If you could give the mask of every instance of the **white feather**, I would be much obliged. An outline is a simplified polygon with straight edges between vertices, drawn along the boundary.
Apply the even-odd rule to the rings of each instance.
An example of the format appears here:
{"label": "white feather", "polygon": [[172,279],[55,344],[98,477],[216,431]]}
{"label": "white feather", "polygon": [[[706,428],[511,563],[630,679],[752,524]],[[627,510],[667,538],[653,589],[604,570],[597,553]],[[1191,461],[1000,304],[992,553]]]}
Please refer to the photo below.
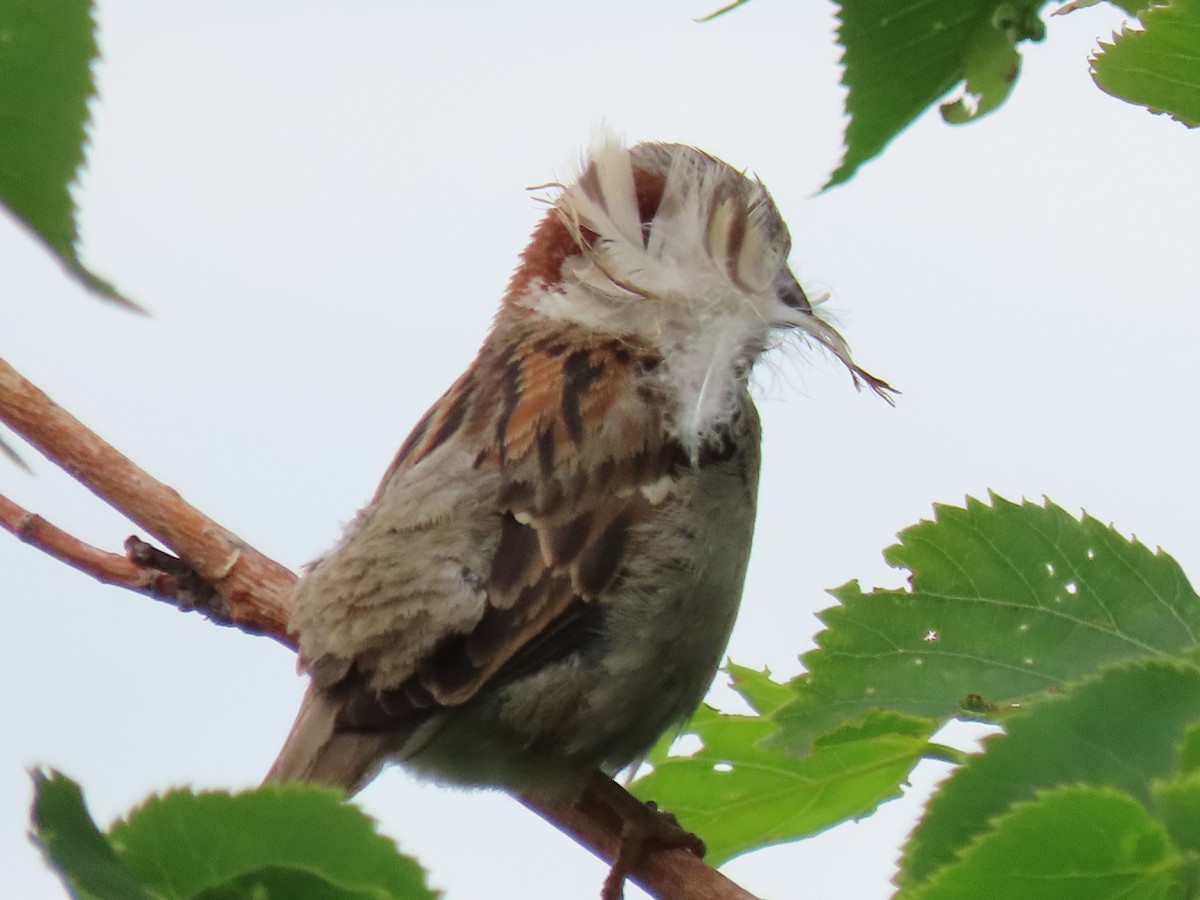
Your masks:
{"label": "white feather", "polygon": [[[659,376],[675,402],[674,426],[678,437],[693,454],[735,414],[750,366],[767,345],[772,328],[795,327],[809,334],[857,372],[842,336],[814,313],[783,304],[776,289],[790,249],[790,236],[763,185],[699,150],[679,145],[643,144],[628,149],[609,131],[595,134],[583,172],[555,200],[555,208],[579,244],[581,253],[566,260],[560,285],[535,287],[525,302],[545,315],[569,320],[601,332],[636,335],[658,346],[665,360]],[[635,167],[664,177],[662,196],[645,238],[636,194]]]}

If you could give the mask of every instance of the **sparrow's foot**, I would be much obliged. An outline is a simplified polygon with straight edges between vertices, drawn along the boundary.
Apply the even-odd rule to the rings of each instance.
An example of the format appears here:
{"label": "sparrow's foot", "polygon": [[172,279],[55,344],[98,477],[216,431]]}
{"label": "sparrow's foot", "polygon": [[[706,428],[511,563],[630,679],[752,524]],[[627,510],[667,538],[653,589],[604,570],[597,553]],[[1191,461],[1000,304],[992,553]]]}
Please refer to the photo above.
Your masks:
{"label": "sparrow's foot", "polygon": [[705,842],[697,835],[683,828],[673,814],[668,811],[660,809],[654,801],[647,801],[644,805],[655,823],[655,831],[651,837],[656,842],[669,847],[686,849],[702,860],[706,854]]}
{"label": "sparrow's foot", "polygon": [[143,569],[158,573],[169,580],[171,589],[162,591],[180,611],[198,611],[216,624],[231,626],[236,625],[225,600],[213,586],[206,581],[191,567],[175,556],[158,549],[134,536],[130,536],[124,543],[128,559]]}
{"label": "sparrow's foot", "polygon": [[637,866],[648,849],[654,846],[684,849],[700,858],[704,857],[706,850],[703,840],[681,826],[674,815],[659,808],[653,801],[642,803],[608,778],[597,773],[591,785],[592,794],[616,813],[622,823],[620,842],[612,866],[602,889],[601,900],[622,900],[625,880]]}

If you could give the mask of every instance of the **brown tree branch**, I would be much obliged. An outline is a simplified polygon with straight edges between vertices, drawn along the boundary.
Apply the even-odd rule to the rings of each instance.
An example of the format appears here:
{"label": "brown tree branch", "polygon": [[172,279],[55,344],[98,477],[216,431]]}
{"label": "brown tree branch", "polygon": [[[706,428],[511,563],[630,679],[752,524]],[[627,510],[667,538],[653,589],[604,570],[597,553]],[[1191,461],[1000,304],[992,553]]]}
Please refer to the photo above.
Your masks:
{"label": "brown tree branch", "polygon": [[[133,538],[127,546],[130,555],[124,557],[94,548],[0,496],[0,525],[27,543],[104,582],[138,591],[187,609],[197,607],[195,586],[187,583],[191,572],[216,590],[223,600],[228,622],[251,633],[267,635],[295,649],[287,627],[287,596],[297,576],[262,554],[185,502],[176,491],[151,477],[57,405],[0,358],[0,419],[50,460],[81,482],[101,499],[155,536],[178,555],[178,561]],[[623,841],[629,805],[639,803],[612,781],[586,792],[577,804],[517,799],[611,864]],[[650,845],[632,868],[632,878],[655,896],[683,900],[752,900],[752,896],[687,850]]]}
{"label": "brown tree branch", "polygon": [[[59,528],[40,516],[24,509],[5,496],[0,495],[0,526],[22,541],[36,547],[56,559],[105,584],[122,587],[170,604],[182,610],[197,610],[219,624],[233,624],[222,598],[177,560],[132,537],[126,540],[127,555],[123,556],[93,547]],[[174,561],[175,565],[165,564],[161,557]]]}
{"label": "brown tree branch", "polygon": [[172,550],[224,598],[234,623],[256,633],[270,635],[291,646],[295,645],[287,635],[286,598],[296,575],[257,551],[183,500],[175,490],[161,483],[101,439],[0,359],[0,419],[49,459],[122,514],[138,524]]}
{"label": "brown tree branch", "polygon": [[[622,846],[625,823],[635,815],[627,807],[642,804],[610,778],[599,781],[599,772],[593,784],[575,803],[546,801],[524,796],[518,798],[522,804],[572,837],[602,860],[613,864]],[[754,896],[727,878],[688,849],[680,847],[658,847],[650,845],[632,867],[630,878],[654,896],[692,900],[757,900]]]}
{"label": "brown tree branch", "polygon": [[95,548],[56,527],[40,516],[24,509],[4,496],[0,494],[0,526],[24,542],[34,546],[58,560],[106,584],[118,586],[142,593],[153,593],[153,574],[140,568],[126,557]]}

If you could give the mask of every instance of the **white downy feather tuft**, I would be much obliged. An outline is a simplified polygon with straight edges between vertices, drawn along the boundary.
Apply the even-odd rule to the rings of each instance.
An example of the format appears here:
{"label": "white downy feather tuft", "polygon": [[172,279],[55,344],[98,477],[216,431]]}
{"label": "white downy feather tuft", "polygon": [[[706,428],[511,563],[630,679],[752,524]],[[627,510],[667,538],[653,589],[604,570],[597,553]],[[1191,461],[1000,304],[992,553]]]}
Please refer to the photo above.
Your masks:
{"label": "white downy feather tuft", "polygon": [[[786,266],[791,237],[763,184],[699,150],[681,145],[641,144],[627,149],[613,133],[602,129],[593,138],[583,170],[553,202],[557,212],[582,251],[565,262],[560,285],[536,287],[525,302],[545,315],[572,321],[601,332],[635,335],[656,345],[665,358],[659,376],[677,404],[674,425],[682,442],[694,455],[736,412],[750,367],[768,345],[771,329],[795,327],[807,333],[859,374],[841,335],[813,311],[784,304],[779,291],[781,284],[796,285]],[[652,219],[646,224],[640,218],[635,169],[663,178],[662,195]]]}

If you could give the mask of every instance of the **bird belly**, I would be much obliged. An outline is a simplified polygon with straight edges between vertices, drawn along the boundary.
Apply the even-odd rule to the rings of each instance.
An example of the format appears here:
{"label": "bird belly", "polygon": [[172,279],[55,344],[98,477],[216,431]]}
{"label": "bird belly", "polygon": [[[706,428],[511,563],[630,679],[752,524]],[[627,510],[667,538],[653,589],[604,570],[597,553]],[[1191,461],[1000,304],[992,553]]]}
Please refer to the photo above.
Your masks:
{"label": "bird belly", "polygon": [[637,546],[609,595],[603,598],[589,636],[568,653],[534,671],[484,691],[460,707],[440,713],[414,734],[400,754],[407,766],[439,781],[473,785],[488,784],[553,796],[574,794],[597,766],[611,774],[642,757],[665,731],[682,722],[702,700],[721,660],[739,606],[752,533],[757,472],[757,446],[749,452],[689,474],[692,483],[634,536]]}

